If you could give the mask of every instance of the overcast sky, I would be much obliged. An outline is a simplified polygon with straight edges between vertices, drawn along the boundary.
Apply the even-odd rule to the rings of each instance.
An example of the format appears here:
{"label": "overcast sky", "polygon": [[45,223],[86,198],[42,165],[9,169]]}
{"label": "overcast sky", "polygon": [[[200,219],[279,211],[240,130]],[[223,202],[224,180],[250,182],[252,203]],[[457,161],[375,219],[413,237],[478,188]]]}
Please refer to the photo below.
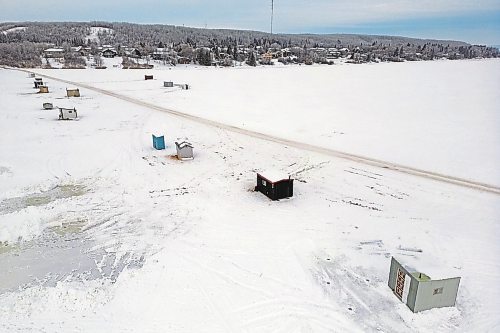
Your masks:
{"label": "overcast sky", "polygon": [[[401,35],[405,36],[463,40],[472,43],[495,45],[500,45],[500,0],[286,0],[275,0],[274,32],[293,33],[309,32],[314,33],[356,33]],[[214,28],[231,28],[270,31],[271,0],[213,0],[209,1],[195,0],[80,0],[73,1],[62,0],[0,0],[0,21],[91,21],[95,20],[119,22],[154,23]]]}

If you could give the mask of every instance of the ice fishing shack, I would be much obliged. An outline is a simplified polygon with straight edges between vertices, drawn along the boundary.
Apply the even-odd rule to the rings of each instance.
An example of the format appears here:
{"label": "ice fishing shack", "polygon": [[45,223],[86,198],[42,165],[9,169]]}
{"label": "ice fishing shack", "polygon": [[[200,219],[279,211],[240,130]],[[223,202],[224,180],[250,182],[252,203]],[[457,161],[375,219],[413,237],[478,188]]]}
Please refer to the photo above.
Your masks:
{"label": "ice fishing shack", "polygon": [[59,111],[59,120],[72,120],[77,118],[77,112],[76,108],[71,109],[67,108],[61,108],[60,106]]}
{"label": "ice fishing shack", "polygon": [[80,93],[78,88],[69,88],[71,89],[66,88],[67,97],[80,97]]}
{"label": "ice fishing shack", "polygon": [[158,136],[153,134],[152,136],[153,146],[154,149],[161,150],[165,149],[165,141],[164,136]]}
{"label": "ice fishing shack", "polygon": [[179,143],[175,142],[177,153],[177,158],[181,160],[185,160],[192,159],[194,158],[193,147],[190,143],[186,141],[183,141]]}
{"label": "ice fishing shack", "polygon": [[257,184],[255,190],[260,192],[264,194],[272,200],[277,200],[287,198],[293,196],[293,180],[290,175],[287,175],[281,172],[272,170],[268,170],[268,171],[257,173]]}
{"label": "ice fishing shack", "polygon": [[39,89],[39,87],[44,85],[44,83],[42,78],[35,78],[34,83],[34,87],[35,89]]}
{"label": "ice fishing shack", "polygon": [[388,284],[394,294],[414,312],[418,312],[435,308],[455,306],[460,281],[460,277],[449,278],[438,280],[434,280],[425,274],[400,263],[399,261],[392,257]]}
{"label": "ice fishing shack", "polygon": [[43,85],[39,85],[39,92],[37,93],[49,93],[49,91],[48,86]]}

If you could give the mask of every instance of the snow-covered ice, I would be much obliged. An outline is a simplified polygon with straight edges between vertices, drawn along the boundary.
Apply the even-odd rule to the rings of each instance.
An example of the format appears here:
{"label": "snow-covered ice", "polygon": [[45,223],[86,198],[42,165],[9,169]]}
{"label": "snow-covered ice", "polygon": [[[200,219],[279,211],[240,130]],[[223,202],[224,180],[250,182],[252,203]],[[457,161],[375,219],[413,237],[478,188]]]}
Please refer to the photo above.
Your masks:
{"label": "snow-covered ice", "polygon": [[[74,85],[47,79],[51,94],[36,94],[26,73],[0,68],[0,242],[0,289],[0,331],[185,332],[297,332],[496,331],[500,326],[499,260],[500,198],[497,194],[461,187],[270,142],[202,124],[80,87],[81,98],[65,98],[65,88]],[[184,67],[149,70],[35,70],[35,72],[89,85],[163,107],[260,132],[499,186],[499,60],[474,61],[304,67],[207,69]],[[392,254],[404,258],[406,263],[433,277],[462,276],[456,307],[430,310],[414,315],[386,286]],[[295,177],[294,198],[273,202],[254,190],[257,172],[273,168]],[[190,162],[174,159],[176,138],[188,138],[196,148],[196,158]],[[62,107],[77,107],[79,120],[57,121],[57,110],[42,110],[45,100]],[[151,133],[165,133],[167,149],[159,152],[152,148]],[[190,84],[191,90],[163,88],[163,80]],[[154,73],[155,81],[143,81],[144,74]]]}

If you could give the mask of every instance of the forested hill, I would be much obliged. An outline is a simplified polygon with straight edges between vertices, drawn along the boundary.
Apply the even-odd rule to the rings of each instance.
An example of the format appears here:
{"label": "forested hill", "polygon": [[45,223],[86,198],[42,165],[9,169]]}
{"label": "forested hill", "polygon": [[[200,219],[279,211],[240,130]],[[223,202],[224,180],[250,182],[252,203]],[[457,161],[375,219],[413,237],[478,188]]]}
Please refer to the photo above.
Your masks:
{"label": "forested hill", "polygon": [[169,25],[153,25],[122,23],[96,22],[18,22],[14,23],[0,23],[0,31],[11,31],[0,35],[0,42],[18,42],[51,43],[57,45],[67,42],[75,46],[86,42],[85,37],[89,35],[91,27],[102,27],[112,29],[113,33],[100,35],[102,44],[115,44],[128,45],[141,44],[154,46],[160,43],[167,44],[185,43],[209,46],[214,40],[221,41],[229,39],[240,45],[250,46],[258,44],[265,40],[278,43],[285,47],[290,46],[311,47],[324,46],[328,47],[339,46],[356,46],[376,44],[391,45],[395,46],[409,44],[421,45],[428,44],[442,44],[454,47],[470,45],[464,42],[443,40],[421,39],[393,36],[346,34],[272,34],[256,31],[220,29],[205,29],[184,27]]}
{"label": "forested hill", "polygon": [[[334,64],[339,58],[349,62],[360,63],[395,61],[414,61],[440,59],[464,59],[500,57],[499,49],[478,45],[471,45],[459,41],[437,40],[390,36],[344,34],[271,34],[263,32],[242,30],[204,29],[163,25],[146,25],[126,23],[91,22],[19,22],[17,23],[0,23],[0,65],[19,67],[29,67],[50,66],[47,58],[58,56],[63,59],[66,67],[85,67],[91,60],[90,56],[101,56],[104,50],[124,58],[125,68],[130,66],[130,57],[147,62],[151,59],[174,65],[178,63],[189,64],[232,66],[237,62],[254,66],[258,64],[271,65],[278,61],[284,64],[295,63],[310,65],[315,63],[326,64]],[[61,50],[59,55],[54,54],[54,49]],[[94,62],[98,67],[100,62],[97,57]]]}

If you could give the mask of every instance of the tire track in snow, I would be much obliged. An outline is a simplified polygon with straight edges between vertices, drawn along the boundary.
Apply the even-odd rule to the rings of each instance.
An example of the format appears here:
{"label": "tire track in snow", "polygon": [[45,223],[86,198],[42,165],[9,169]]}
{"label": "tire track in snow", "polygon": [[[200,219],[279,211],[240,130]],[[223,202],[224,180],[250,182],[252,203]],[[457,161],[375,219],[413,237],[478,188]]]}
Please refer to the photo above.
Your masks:
{"label": "tire track in snow", "polygon": [[[500,194],[500,187],[489,184],[421,169],[381,160],[369,157],[344,152],[336,150],[287,139],[231,125],[197,116],[166,108],[107,90],[95,87],[84,83],[80,83],[62,79],[52,76],[36,73],[37,75],[72,85],[84,88],[147,108],[167,113],[177,117],[187,119],[202,124],[226,130],[251,137],[292,147],[303,150],[351,161],[358,163],[428,179],[472,189],[484,191],[496,194]],[[31,71],[20,69],[15,69],[20,71],[30,73]]]}

